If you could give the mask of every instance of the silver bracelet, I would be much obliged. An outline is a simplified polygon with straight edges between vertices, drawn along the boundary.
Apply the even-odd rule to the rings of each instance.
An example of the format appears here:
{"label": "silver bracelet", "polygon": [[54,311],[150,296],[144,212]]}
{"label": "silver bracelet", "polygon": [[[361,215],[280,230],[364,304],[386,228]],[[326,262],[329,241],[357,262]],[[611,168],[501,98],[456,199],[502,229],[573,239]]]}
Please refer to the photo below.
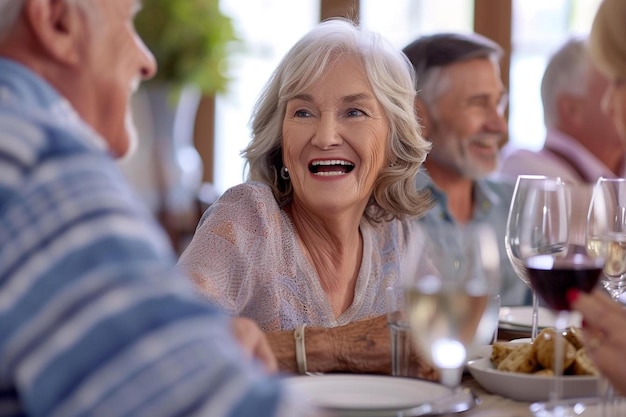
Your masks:
{"label": "silver bracelet", "polygon": [[295,328],[294,333],[295,346],[296,360],[299,374],[307,374],[307,364],[305,344],[305,330],[306,324],[303,324]]}

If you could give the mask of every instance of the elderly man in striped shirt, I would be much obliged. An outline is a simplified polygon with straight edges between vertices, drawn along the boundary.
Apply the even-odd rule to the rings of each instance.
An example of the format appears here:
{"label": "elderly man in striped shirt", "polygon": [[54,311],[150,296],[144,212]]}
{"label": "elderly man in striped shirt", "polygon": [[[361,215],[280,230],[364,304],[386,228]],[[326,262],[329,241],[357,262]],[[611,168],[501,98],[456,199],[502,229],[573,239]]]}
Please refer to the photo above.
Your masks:
{"label": "elderly man in striped shirt", "polygon": [[[135,32],[132,22],[139,4],[132,0],[0,0],[0,416],[190,416],[280,416],[309,415],[310,411],[264,370],[277,366],[263,334],[249,321],[233,320],[194,298],[175,275],[175,257],[163,235],[128,189],[113,159],[126,154],[130,147],[129,98],[141,80],[151,77],[157,69],[153,58]],[[263,361],[243,360],[252,356]]]}

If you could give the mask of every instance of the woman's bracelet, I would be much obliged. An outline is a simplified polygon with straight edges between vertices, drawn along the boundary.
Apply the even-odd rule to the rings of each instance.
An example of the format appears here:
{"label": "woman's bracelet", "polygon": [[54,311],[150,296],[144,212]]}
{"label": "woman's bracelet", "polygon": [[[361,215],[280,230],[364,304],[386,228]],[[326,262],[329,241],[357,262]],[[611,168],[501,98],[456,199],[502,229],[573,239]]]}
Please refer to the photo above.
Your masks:
{"label": "woman's bracelet", "polygon": [[294,330],[295,347],[296,359],[299,374],[307,374],[307,364],[305,344],[305,330],[306,324],[303,324],[299,326]]}

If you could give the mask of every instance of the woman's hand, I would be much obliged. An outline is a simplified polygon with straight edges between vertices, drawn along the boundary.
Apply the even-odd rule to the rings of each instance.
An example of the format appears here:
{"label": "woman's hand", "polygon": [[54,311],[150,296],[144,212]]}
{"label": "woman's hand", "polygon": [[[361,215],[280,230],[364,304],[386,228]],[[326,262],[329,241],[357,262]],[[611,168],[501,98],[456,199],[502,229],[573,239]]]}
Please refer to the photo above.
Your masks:
{"label": "woman's hand", "polygon": [[[338,357],[348,370],[352,372],[359,372],[391,374],[391,347],[390,334],[386,316],[371,318],[340,327],[331,329],[336,343],[339,347],[338,352]],[[414,348],[411,342],[411,352],[409,370],[410,376],[426,379],[434,380],[438,379],[438,373],[425,359],[423,355]]]}
{"label": "woman's hand", "polygon": [[623,305],[610,299],[608,295],[599,290],[595,290],[590,294],[576,291],[572,291],[568,295],[572,308],[580,312],[583,316],[583,333],[584,343],[589,355],[596,364],[603,375],[607,377],[617,391],[626,396],[626,363],[623,359],[626,348],[626,332],[622,330],[626,328],[626,311]]}
{"label": "woman's hand", "polygon": [[[312,372],[341,372],[364,373],[391,374],[390,335],[385,315],[333,328],[306,327],[305,346],[307,361],[307,371]],[[271,346],[278,360],[279,368],[284,371],[297,372],[293,331],[271,333],[267,334]],[[438,379],[438,373],[424,358],[420,353],[412,348],[411,357],[410,374],[415,377],[433,380]]]}

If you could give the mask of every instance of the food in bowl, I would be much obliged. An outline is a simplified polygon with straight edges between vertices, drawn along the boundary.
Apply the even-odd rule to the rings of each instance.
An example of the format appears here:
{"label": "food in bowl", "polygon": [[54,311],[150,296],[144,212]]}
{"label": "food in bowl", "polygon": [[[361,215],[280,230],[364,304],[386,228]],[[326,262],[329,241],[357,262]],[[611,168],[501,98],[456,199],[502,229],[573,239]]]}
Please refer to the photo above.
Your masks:
{"label": "food in bowl", "polygon": [[598,376],[599,372],[597,368],[589,358],[582,342],[580,329],[570,327],[562,336],[552,328],[546,328],[541,331],[533,343],[524,343],[516,344],[496,342],[492,349],[491,360],[497,370],[530,374],[553,375],[554,348],[557,338],[561,338],[564,345],[563,365],[564,375],[585,375]]}

